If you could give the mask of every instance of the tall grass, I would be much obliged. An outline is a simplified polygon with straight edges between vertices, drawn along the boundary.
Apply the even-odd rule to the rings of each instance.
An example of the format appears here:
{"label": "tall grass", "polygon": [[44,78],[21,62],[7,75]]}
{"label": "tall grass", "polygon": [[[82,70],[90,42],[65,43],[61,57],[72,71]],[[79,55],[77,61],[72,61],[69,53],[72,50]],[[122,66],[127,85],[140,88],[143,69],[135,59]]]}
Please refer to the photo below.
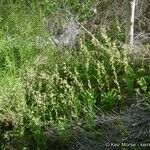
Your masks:
{"label": "tall grass", "polygon": [[[11,4],[4,8],[3,9],[4,12],[2,18],[0,32],[0,117],[0,139],[0,145],[2,149],[11,149],[11,145],[17,140],[31,140],[32,149],[45,149],[48,141],[52,139],[55,133],[51,133],[54,127],[58,130],[61,135],[64,136],[70,126],[79,126],[86,129],[92,126],[94,129],[94,121],[96,117],[102,111],[119,111],[124,109],[128,103],[126,100],[127,93],[143,93],[147,96],[149,91],[148,87],[149,77],[144,74],[147,72],[147,67],[141,63],[138,69],[137,69],[128,55],[123,49],[119,48],[106,37],[102,37],[105,41],[102,48],[94,46],[92,42],[90,44],[81,38],[80,47],[80,51],[58,51],[50,42],[47,44],[48,35],[45,30],[43,23],[45,13],[40,9],[34,8],[31,15],[26,8],[23,8],[18,5]],[[24,143],[20,148],[26,147]],[[9,6],[10,11],[6,11],[8,6]],[[131,103],[135,102],[138,99],[134,99]],[[40,39],[41,43],[36,38]],[[16,148],[18,145],[16,141]]]}

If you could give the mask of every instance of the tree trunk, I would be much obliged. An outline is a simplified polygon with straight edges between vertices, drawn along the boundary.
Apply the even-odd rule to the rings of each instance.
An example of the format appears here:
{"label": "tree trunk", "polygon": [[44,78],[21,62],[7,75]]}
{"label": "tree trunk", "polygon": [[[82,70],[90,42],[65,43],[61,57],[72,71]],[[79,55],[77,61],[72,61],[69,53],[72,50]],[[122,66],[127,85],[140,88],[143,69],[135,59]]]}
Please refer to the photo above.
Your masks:
{"label": "tree trunk", "polygon": [[134,43],[134,27],[135,15],[135,11],[136,1],[138,0],[127,0],[127,6],[126,4],[127,8],[127,20],[126,35],[126,43],[131,45],[132,47]]}

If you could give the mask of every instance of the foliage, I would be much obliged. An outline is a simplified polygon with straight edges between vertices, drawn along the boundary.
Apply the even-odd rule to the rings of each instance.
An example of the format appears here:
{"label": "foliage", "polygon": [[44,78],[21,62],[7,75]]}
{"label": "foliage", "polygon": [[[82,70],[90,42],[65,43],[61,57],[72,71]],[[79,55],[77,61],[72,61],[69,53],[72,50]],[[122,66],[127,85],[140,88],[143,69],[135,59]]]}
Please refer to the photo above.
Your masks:
{"label": "foliage", "polygon": [[[49,36],[44,27],[44,20],[46,16],[60,8],[60,4],[56,0],[50,1],[44,0],[39,2],[24,0],[16,1],[9,0],[0,3],[1,12],[0,15],[0,98],[0,149],[13,149],[11,146],[21,149],[30,147],[32,149],[46,149],[49,143],[54,140],[60,143],[54,145],[69,146],[64,141],[69,139],[68,133],[71,127],[75,133],[84,128],[90,130],[95,129],[95,118],[101,111],[108,112],[123,110],[126,106],[126,94],[130,93],[143,94],[147,97],[149,96],[149,79],[146,75],[149,68],[141,63],[137,68],[128,53],[124,51],[123,47],[117,45],[114,36],[116,33],[112,34],[113,27],[105,28],[99,37],[100,41],[99,46],[92,40],[82,36],[80,40],[79,51],[60,51],[48,40]],[[84,1],[81,6],[79,1],[68,1],[66,0],[62,2],[65,7],[73,5],[72,11],[76,14],[83,14],[80,19],[87,18],[91,13],[89,9],[93,1]],[[115,17],[115,27],[118,33],[119,24],[117,16]],[[25,143],[20,144],[15,141],[32,141],[29,145]],[[145,102],[149,107],[149,100]],[[137,99],[136,98],[130,104],[134,103]]]}

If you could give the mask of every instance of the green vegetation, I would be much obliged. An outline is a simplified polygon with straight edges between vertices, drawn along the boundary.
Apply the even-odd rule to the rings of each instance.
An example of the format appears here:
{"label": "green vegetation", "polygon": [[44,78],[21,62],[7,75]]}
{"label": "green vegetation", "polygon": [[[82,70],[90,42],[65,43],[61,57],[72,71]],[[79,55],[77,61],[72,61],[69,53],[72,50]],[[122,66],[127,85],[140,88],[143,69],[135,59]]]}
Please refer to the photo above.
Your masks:
{"label": "green vegetation", "polygon": [[[27,3],[25,5],[23,0],[16,2],[11,1],[0,3],[0,92],[0,149],[27,149],[26,144],[21,144],[22,141],[29,141],[30,149],[47,149],[50,141],[56,140],[58,145],[57,149],[61,149],[61,147],[68,146],[74,139],[69,134],[69,132],[77,132],[83,129],[95,132],[95,137],[101,137],[100,131],[96,133],[95,118],[103,112],[119,112],[134,104],[140,103],[141,99],[138,99],[140,95],[144,96],[142,104],[149,108],[149,89],[149,85],[150,79],[149,74],[150,64],[145,61],[145,56],[142,52],[138,60],[131,58],[136,54],[129,53],[129,49],[125,50],[122,46],[118,46],[116,42],[110,34],[109,30],[98,37],[102,43],[96,44],[91,40],[84,37],[80,37],[79,51],[60,51],[50,43],[44,45],[43,42],[47,40],[49,36],[43,23],[46,15],[58,10],[59,6],[56,2],[46,3],[46,0],[35,3]],[[81,10],[80,13],[87,14],[84,18],[90,15],[87,8],[91,6],[90,0],[86,8],[80,8],[73,3],[75,13]],[[39,36],[42,40],[42,44],[36,43]],[[127,99],[129,95],[135,95],[135,97]],[[65,2],[66,5],[71,4],[70,0]],[[70,143],[65,141],[72,139]],[[60,136],[57,141],[57,134]],[[56,137],[53,137],[55,133]]]}

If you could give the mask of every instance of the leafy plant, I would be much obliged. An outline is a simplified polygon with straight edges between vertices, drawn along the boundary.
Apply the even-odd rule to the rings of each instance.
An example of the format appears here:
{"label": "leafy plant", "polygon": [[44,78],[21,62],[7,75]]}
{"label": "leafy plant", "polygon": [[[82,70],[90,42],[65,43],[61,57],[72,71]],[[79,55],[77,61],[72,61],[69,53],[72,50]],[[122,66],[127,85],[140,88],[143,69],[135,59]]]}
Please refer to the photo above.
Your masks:
{"label": "leafy plant", "polygon": [[107,110],[109,110],[115,107],[117,100],[117,95],[118,93],[116,89],[110,89],[106,94],[105,92],[101,94],[101,107]]}
{"label": "leafy plant", "polygon": [[147,88],[147,83],[144,77],[140,77],[142,78],[138,79],[137,83],[139,84],[141,88],[144,92],[145,93],[147,93],[147,90],[148,86]]}

